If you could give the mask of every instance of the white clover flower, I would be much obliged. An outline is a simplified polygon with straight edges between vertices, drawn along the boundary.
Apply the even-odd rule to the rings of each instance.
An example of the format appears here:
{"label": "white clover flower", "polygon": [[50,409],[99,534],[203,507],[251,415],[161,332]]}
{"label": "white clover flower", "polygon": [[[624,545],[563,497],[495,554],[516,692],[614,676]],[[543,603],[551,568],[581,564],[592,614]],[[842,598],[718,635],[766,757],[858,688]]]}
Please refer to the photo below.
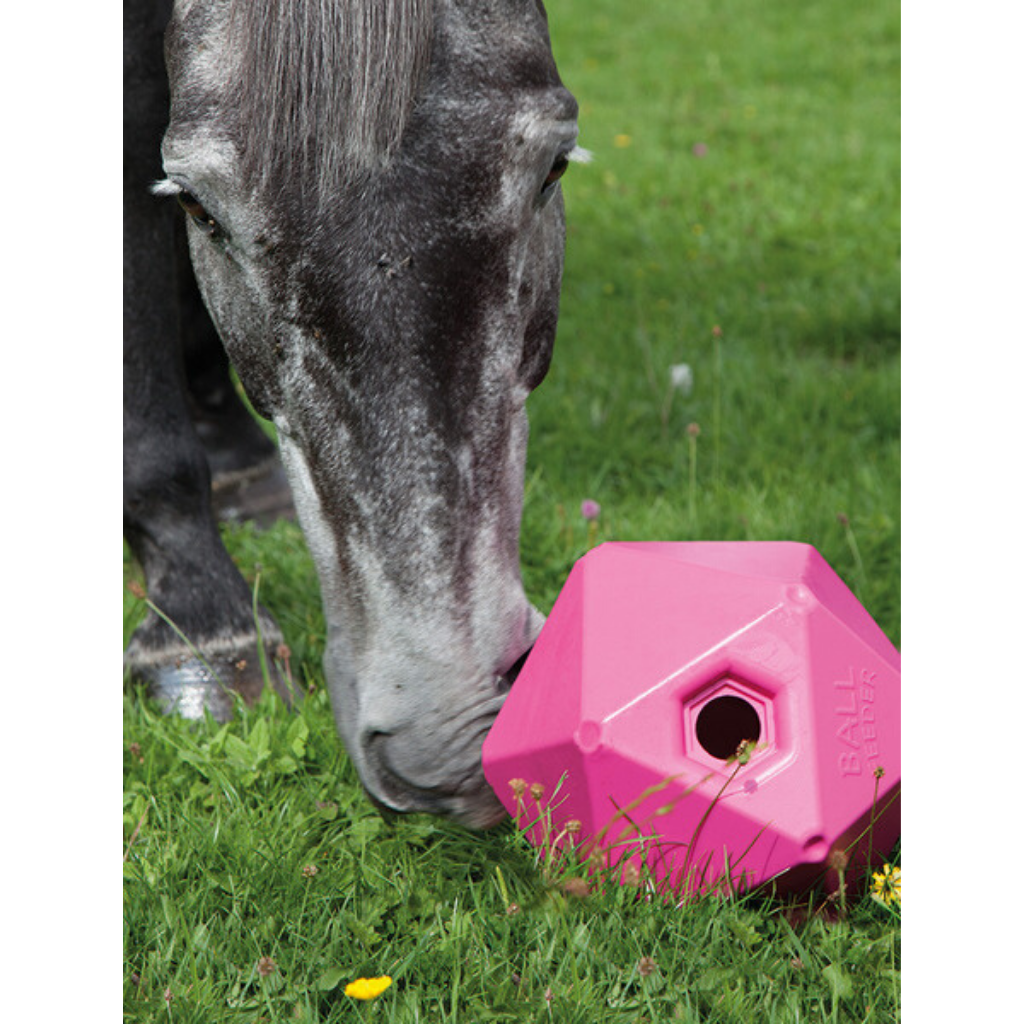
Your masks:
{"label": "white clover flower", "polygon": [[680,363],[670,367],[670,379],[672,388],[681,392],[685,396],[687,396],[693,391],[694,377],[691,365],[684,363]]}

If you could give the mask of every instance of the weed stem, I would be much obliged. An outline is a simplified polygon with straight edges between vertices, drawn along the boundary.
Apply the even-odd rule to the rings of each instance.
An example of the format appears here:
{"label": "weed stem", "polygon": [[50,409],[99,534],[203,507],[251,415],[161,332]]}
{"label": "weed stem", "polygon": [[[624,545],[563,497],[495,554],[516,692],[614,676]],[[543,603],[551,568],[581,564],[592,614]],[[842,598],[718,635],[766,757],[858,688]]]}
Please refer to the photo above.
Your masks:
{"label": "weed stem", "polygon": [[691,529],[693,533],[697,534],[696,487],[697,461],[697,439],[700,434],[700,426],[696,423],[690,423],[687,429],[689,453],[689,475],[688,504]]}
{"label": "weed stem", "polygon": [[144,808],[139,820],[129,840],[123,856],[123,863],[126,862],[133,846],[140,833],[144,823],[148,815],[149,805],[147,804]]}
{"label": "weed stem", "polygon": [[846,541],[853,558],[856,570],[858,598],[863,598],[866,580],[864,565],[849,517],[844,513],[839,513],[836,518],[843,528]]}

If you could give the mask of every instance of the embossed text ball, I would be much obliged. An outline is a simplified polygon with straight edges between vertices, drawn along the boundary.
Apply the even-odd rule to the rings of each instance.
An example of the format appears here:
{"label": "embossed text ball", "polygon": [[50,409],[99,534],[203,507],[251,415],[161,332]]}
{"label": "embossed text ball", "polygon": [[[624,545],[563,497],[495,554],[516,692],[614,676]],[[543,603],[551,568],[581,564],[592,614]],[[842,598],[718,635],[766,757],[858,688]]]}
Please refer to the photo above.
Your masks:
{"label": "embossed text ball", "polygon": [[812,546],[789,542],[606,543],[578,560],[483,746],[484,773],[500,799],[534,843],[560,846],[571,839],[623,881],[644,879],[678,893],[744,889],[769,884],[779,891],[800,891],[824,877],[832,887],[888,855],[900,834],[900,655],[854,595]]}

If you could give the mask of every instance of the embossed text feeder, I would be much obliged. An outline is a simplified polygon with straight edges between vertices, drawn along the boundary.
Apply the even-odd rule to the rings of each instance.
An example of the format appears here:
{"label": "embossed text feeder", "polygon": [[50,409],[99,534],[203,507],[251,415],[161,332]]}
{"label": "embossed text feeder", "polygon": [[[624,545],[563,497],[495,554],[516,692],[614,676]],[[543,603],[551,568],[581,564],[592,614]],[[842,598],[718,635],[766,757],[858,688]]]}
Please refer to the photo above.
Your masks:
{"label": "embossed text feeder", "polygon": [[606,543],[578,560],[483,746],[486,777],[508,810],[538,845],[567,834],[625,877],[642,877],[679,893],[727,888],[736,891],[770,883],[779,891],[800,891],[824,876],[834,888],[840,871],[847,880],[890,852],[900,832],[900,655],[856,598],[813,547],[790,542]]}

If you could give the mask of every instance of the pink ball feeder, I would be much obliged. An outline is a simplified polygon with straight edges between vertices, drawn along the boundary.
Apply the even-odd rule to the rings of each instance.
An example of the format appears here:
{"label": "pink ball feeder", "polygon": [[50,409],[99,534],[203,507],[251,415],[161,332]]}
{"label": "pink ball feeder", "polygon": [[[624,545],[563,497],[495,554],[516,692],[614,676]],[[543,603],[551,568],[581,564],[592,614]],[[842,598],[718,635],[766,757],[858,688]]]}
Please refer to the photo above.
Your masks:
{"label": "pink ball feeder", "polygon": [[673,893],[739,891],[770,883],[779,892],[801,891],[823,877],[832,888],[888,854],[900,833],[900,656],[879,627],[815,549],[798,543],[606,543],[577,561],[482,750],[487,781],[536,845],[570,840],[623,880],[643,877]]}

